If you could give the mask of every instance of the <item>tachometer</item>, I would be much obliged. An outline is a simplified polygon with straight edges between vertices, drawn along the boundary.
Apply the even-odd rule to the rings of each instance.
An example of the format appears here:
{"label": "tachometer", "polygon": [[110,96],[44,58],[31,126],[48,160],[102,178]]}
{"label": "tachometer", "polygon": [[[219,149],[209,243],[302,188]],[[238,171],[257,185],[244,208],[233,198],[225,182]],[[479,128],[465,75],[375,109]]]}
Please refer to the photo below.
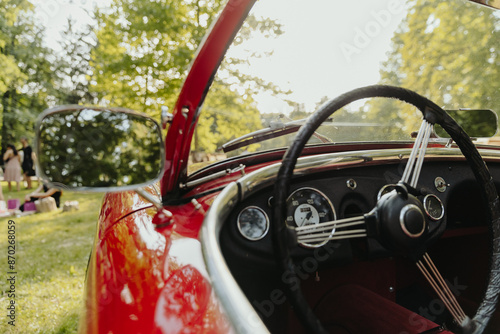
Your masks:
{"label": "tachometer", "polygon": [[[293,192],[287,199],[287,224],[290,226],[301,226],[318,224],[322,222],[332,221],[336,219],[336,213],[329,199],[322,193],[318,190],[313,188],[300,188]],[[299,243],[303,246],[311,248],[319,247],[325,244],[327,241],[316,243]],[[331,233],[333,234],[335,230],[334,228]]]}

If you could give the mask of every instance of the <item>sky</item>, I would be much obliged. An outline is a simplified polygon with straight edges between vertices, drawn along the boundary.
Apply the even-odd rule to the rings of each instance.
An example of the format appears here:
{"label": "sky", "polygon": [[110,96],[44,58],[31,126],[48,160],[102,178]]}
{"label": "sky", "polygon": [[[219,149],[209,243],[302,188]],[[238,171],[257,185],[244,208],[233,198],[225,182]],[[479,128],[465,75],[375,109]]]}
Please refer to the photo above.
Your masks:
{"label": "sky", "polygon": [[[386,0],[378,1],[366,0],[348,1],[314,0],[302,1],[274,0],[258,2],[252,11],[257,15],[270,15],[283,25],[285,34],[276,39],[257,39],[245,46],[254,51],[259,49],[265,51],[273,50],[273,56],[260,58],[251,62],[252,73],[277,84],[284,89],[289,88],[293,91],[289,98],[305,105],[307,111],[313,111],[318,101],[324,96],[332,98],[354,88],[377,83],[380,77],[379,70],[381,62],[387,58],[386,54],[391,48],[391,39],[406,13],[405,0]],[[260,112],[289,112],[290,108],[277,99],[265,94],[258,98],[259,104],[268,106]],[[242,50],[230,50],[236,55],[243,56]]]}

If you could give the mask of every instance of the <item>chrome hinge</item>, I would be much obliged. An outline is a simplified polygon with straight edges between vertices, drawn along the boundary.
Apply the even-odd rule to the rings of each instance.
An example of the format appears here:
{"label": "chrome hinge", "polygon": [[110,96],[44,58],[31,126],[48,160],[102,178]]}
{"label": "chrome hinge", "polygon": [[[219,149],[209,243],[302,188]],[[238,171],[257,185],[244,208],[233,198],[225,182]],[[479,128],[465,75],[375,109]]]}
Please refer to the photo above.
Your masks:
{"label": "chrome hinge", "polygon": [[242,164],[239,165],[239,166],[233,169],[227,169],[223,171],[218,172],[196,180],[185,183],[181,183],[180,186],[181,189],[191,188],[211,180],[226,176],[237,172],[240,172],[242,176],[246,175],[244,170],[246,166]]}
{"label": "chrome hinge", "polygon": [[163,129],[167,128],[166,127],[166,125],[171,123],[173,119],[173,115],[167,111],[170,109],[166,106],[162,106],[161,109],[161,121]]}

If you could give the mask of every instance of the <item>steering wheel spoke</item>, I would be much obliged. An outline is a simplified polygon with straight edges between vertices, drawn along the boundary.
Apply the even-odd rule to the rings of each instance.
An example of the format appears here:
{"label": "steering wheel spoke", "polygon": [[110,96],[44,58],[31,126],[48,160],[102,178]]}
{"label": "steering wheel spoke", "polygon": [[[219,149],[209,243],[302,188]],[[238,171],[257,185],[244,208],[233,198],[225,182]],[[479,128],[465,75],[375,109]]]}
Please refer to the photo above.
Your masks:
{"label": "steering wheel spoke", "polygon": [[401,180],[404,183],[410,184],[414,188],[416,188],[418,181],[429,139],[432,133],[433,125],[424,119],[418,132],[416,139]]}
{"label": "steering wheel spoke", "polygon": [[[365,216],[358,216],[360,217],[355,217],[326,222],[315,224],[307,225],[295,228],[297,236],[297,240],[299,243],[311,245],[317,243],[320,245],[330,240],[336,240],[356,238],[367,236],[367,231],[365,225]],[[341,230],[340,229],[357,226],[355,229]]]}
{"label": "steering wheel spoke", "polygon": [[470,320],[464,312],[451,290],[445,281],[429,255],[425,253],[422,258],[416,262],[417,266],[450,313],[458,325],[462,326]]}

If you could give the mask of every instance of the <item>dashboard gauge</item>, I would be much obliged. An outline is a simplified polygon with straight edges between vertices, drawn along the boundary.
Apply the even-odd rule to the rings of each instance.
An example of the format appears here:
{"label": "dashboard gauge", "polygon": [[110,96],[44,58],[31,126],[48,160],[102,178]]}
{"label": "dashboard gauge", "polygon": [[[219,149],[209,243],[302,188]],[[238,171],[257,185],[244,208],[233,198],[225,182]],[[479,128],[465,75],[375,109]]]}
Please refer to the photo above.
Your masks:
{"label": "dashboard gauge", "polygon": [[444,207],[441,201],[436,195],[432,194],[429,194],[424,197],[423,203],[424,207],[426,213],[429,218],[435,221],[442,219],[444,215]]}
{"label": "dashboard gauge", "polygon": [[254,241],[262,239],[268,232],[269,228],[269,220],[267,215],[261,208],[254,206],[249,206],[242,210],[239,214],[237,220],[237,225],[238,229],[242,236],[249,240]]}
{"label": "dashboard gauge", "polygon": [[[287,212],[286,221],[289,226],[294,226],[298,227],[318,224],[324,222],[332,221],[336,219],[336,213],[329,199],[322,193],[318,190],[311,188],[300,188],[293,192],[287,199]],[[299,242],[302,246],[310,248],[319,247],[326,244],[327,240],[316,243],[305,243]],[[331,234],[335,232],[333,228]]]}

